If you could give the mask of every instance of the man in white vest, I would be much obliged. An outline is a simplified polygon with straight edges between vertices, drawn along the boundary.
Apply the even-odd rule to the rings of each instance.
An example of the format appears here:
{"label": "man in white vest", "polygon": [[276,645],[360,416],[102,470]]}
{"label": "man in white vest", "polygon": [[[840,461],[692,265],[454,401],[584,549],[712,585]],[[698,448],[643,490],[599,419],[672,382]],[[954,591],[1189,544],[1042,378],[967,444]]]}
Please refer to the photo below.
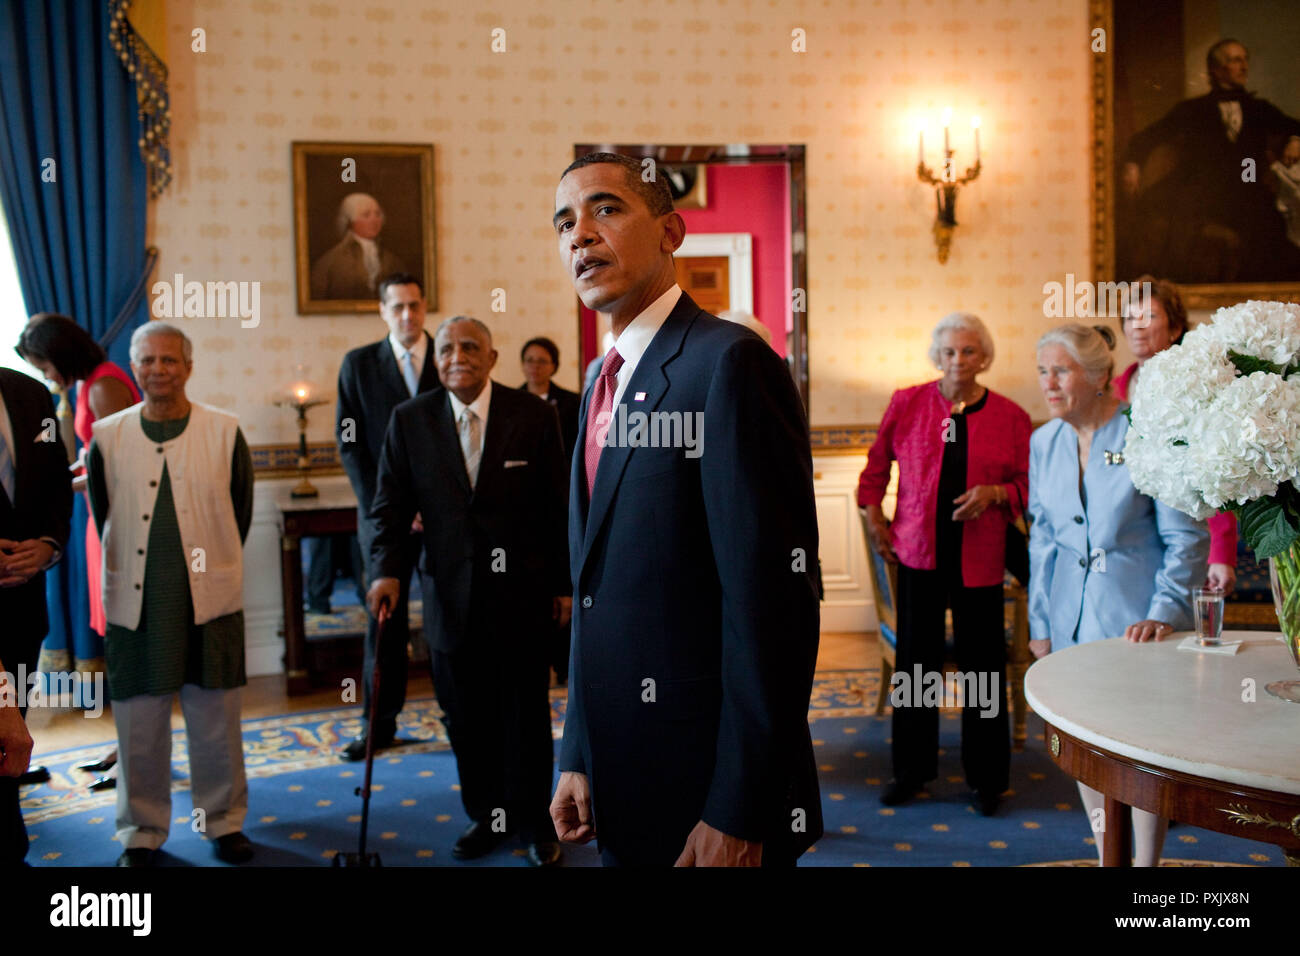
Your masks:
{"label": "man in white vest", "polygon": [[188,399],[184,388],[192,370],[192,345],[181,329],[153,320],[136,330],[130,344],[131,367],[145,401],[95,422],[87,469],[92,509],[103,543],[103,594],[108,626],[104,649],[118,742],[117,835],[123,847],[118,866],[148,866],[167,837],[171,820],[171,711],[178,691],[188,739],[195,826],[212,841],[217,859],[237,864],[252,857],[252,845],[241,829],[248,807],[240,730],[240,689],[245,683],[242,546],[251,522],[253,483],[251,456],[234,415]]}

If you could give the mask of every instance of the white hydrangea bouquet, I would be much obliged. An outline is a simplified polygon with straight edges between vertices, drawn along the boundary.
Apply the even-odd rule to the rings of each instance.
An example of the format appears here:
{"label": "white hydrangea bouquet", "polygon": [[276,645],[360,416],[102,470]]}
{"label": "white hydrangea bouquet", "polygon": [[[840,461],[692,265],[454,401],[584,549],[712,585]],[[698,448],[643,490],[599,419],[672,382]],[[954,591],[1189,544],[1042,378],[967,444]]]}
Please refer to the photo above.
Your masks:
{"label": "white hydrangea bouquet", "polygon": [[1267,301],[1249,301],[1217,311],[1210,322],[1187,332],[1181,344],[1157,353],[1142,366],[1132,404],[1124,459],[1136,489],[1200,520],[1222,509],[1236,513],[1243,538],[1259,560],[1272,559],[1271,571],[1280,624],[1300,667],[1300,305]]}

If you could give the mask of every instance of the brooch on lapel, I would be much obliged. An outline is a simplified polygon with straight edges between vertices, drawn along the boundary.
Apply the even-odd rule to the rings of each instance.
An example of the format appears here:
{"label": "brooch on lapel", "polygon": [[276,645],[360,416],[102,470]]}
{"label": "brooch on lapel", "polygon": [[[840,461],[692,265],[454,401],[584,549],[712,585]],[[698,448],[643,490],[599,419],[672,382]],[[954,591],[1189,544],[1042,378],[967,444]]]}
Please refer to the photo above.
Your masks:
{"label": "brooch on lapel", "polygon": [[1120,452],[1104,451],[1104,460],[1106,465],[1120,465],[1124,464],[1124,455]]}

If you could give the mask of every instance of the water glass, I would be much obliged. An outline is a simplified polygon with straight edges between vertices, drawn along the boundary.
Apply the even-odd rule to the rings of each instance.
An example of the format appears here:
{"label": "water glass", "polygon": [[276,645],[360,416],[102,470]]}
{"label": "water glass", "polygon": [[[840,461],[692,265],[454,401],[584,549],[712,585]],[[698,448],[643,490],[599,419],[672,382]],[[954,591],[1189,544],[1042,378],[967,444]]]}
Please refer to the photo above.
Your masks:
{"label": "water glass", "polygon": [[1220,646],[1222,630],[1225,592],[1220,589],[1206,588],[1193,588],[1193,604],[1196,632],[1200,646],[1211,647]]}

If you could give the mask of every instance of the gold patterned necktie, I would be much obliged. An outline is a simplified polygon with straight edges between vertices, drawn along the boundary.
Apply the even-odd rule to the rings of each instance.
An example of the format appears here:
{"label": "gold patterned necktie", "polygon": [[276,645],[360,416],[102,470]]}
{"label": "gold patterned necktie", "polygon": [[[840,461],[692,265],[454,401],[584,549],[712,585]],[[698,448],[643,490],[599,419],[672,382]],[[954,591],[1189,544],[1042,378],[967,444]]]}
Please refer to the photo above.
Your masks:
{"label": "gold patterned necktie", "polygon": [[471,408],[466,408],[462,413],[460,423],[460,433],[462,450],[464,455],[467,473],[471,489],[475,488],[481,459],[482,447],[482,434],[481,421]]}

